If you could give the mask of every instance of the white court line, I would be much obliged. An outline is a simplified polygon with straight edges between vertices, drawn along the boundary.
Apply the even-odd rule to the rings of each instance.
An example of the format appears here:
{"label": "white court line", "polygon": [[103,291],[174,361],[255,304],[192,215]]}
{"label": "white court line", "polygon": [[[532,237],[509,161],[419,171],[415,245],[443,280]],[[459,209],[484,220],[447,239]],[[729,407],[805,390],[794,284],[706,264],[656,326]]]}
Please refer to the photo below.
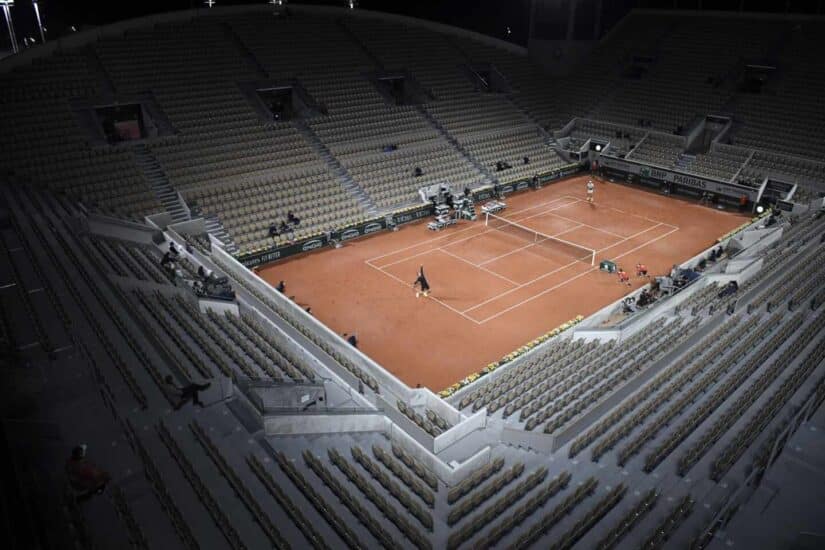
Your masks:
{"label": "white court line", "polygon": [[[386,268],[406,261],[416,257],[473,239],[494,231],[494,229],[486,229],[478,233],[448,243],[443,245],[432,248],[426,250],[383,265],[380,268]],[[393,255],[408,249],[429,244],[436,240],[442,239],[473,228],[475,227],[468,227],[443,236],[439,237],[414,245],[403,248],[395,252],[366,260],[368,263],[387,256]],[[522,221],[546,214],[555,209],[553,209],[515,220],[510,221]],[[562,208],[573,203],[568,203],[557,208]],[[530,209],[527,209],[516,212],[519,213]]]}
{"label": "white court line", "polygon": [[[389,256],[397,254],[406,250],[426,245],[442,239],[446,239],[459,233],[465,232],[476,228],[475,225],[471,225],[463,229],[457,230],[441,236],[432,238],[422,242],[407,246],[385,254],[370,258],[365,261],[370,262]],[[574,201],[581,202],[581,199],[576,198],[576,197],[564,196],[520,210],[514,211],[513,214],[516,214],[535,209],[536,207],[543,206],[566,199],[573,199]]]}
{"label": "white court line", "polygon": [[[528,285],[532,284],[551,275],[567,268],[580,262],[577,260],[574,261],[551,271],[543,274],[523,284],[518,287],[504,292],[492,298],[486,300],[463,311],[466,313],[508,294]],[[625,238],[621,241],[615,243],[596,251],[597,254],[614,247],[655,228],[665,224],[658,224]]]}
{"label": "white court line", "polygon": [[561,271],[581,262],[575,259],[574,261],[543,274],[530,281],[523,284],[516,288],[511,289],[490,298],[465,310],[464,313],[474,310],[488,303],[496,300],[502,297],[540,280],[560,271]]}
{"label": "white court line", "polygon": [[[667,226],[673,228],[677,227],[663,221],[644,216],[630,212],[625,211],[611,206],[606,205],[602,203],[596,203],[597,207],[602,208],[613,210],[626,215],[654,223],[656,223]],[[572,195],[562,195],[565,197],[573,199],[577,199],[581,202],[586,202],[582,199]]]}
{"label": "white court line", "polygon": [[[487,322],[523,304],[533,300],[588,273],[595,271],[597,267],[590,268],[586,271],[503,310],[481,321],[469,317],[466,313],[541,279],[579,263],[577,260],[553,270],[523,284],[518,284],[498,274],[448,251],[443,248],[486,234],[494,230],[489,229],[462,239],[445,244],[405,258],[401,260],[379,267],[370,263],[374,260],[397,254],[406,250],[426,245],[475,228],[472,226],[452,233],[399,249],[393,252],[372,258],[365,261],[371,267],[389,276],[406,286],[406,282],[383,268],[435,251],[440,251],[485,271],[516,286],[468,309],[461,311],[431,296],[429,297],[446,308],[479,325]],[[597,253],[607,250],[660,226],[670,227],[670,231],[614,258],[618,259],[661,239],[680,229],[676,226],[646,217],[624,212],[612,207],[604,207],[612,210],[656,224],[629,236],[624,236],[594,227],[553,213],[553,211],[570,206],[578,202],[585,202],[585,200],[575,196],[565,195],[558,198],[515,211],[510,214],[520,214],[567,199],[574,201],[522,218],[504,218],[518,222],[548,214],[579,225],[561,232],[569,232],[583,226],[621,238],[621,240],[596,251]],[[532,242],[528,247],[537,244]],[[504,255],[512,254],[516,250]]]}
{"label": "white court line", "polygon": [[[541,292],[501,311],[483,320],[479,321],[479,324],[483,324],[509,311],[533,300],[545,294],[569,283],[599,268],[594,266],[585,271]],[[615,257],[617,259],[625,256],[668,236],[678,230],[678,227],[643,244]]]}
{"label": "white court line", "polygon": [[[477,265],[482,266],[515,253],[526,249],[546,241],[549,239],[542,239],[541,241],[533,242],[501,255],[494,257]],[[582,225],[580,224],[574,227],[560,232],[553,235],[547,235],[553,238],[564,234],[582,227]]]}
{"label": "white court line", "polygon": [[[426,299],[431,299],[441,305],[477,325],[481,325],[478,321],[469,316],[466,315],[461,311],[430,295]],[[405,281],[391,273],[381,268],[374,265],[367,261],[367,265],[390,277],[405,286],[411,286]]]}
{"label": "white court line", "polygon": [[616,237],[621,238],[626,238],[626,236],[603,229],[598,228],[561,215],[551,212],[547,214],[564,220],[576,223],[581,223],[581,225],[590,229]]}
{"label": "white court line", "polygon": [[493,271],[472,262],[462,257],[452,253],[448,251],[443,248],[436,249],[443,253],[455,258],[468,264],[476,268],[486,272],[515,286],[519,286],[519,283],[513,281]]}

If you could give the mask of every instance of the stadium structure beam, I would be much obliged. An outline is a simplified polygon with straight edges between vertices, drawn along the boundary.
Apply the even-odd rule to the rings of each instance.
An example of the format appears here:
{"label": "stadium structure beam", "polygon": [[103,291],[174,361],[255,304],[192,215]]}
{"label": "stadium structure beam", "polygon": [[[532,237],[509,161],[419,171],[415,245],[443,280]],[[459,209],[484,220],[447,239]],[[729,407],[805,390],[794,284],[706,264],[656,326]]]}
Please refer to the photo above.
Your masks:
{"label": "stadium structure beam", "polygon": [[18,53],[19,50],[14,30],[12,17],[11,15],[10,6],[14,5],[14,0],[0,0],[0,4],[2,4],[7,27],[12,48],[13,53]]}
{"label": "stadium structure beam", "polygon": [[32,0],[33,7],[35,14],[37,24],[41,39],[41,43],[46,43],[44,28],[42,23],[41,16],[38,3],[38,0]]}

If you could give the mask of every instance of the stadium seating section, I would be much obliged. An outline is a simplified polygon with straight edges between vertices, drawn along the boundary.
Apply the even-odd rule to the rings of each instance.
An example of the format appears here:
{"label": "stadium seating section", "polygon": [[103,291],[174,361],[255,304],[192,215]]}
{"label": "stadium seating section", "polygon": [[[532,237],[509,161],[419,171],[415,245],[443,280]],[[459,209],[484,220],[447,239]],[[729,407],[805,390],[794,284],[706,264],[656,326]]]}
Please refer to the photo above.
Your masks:
{"label": "stadium seating section", "polygon": [[[399,19],[308,10],[277,18],[268,11],[230,11],[149,24],[41,58],[0,76],[0,222],[0,342],[4,356],[20,359],[44,384],[66,384],[45,412],[82,399],[48,438],[51,448],[87,440],[94,460],[118,465],[106,497],[84,508],[58,478],[37,477],[37,491],[53,486],[61,501],[42,513],[74,524],[71,532],[43,530],[43,542],[96,540],[95,547],[455,548],[704,547],[712,537],[717,513],[732,492],[766,468],[800,410],[812,414],[825,400],[825,249],[821,246],[825,217],[812,212],[780,218],[775,239],[736,258],[756,267],[729,293],[721,273],[730,258],[701,260],[708,273],[605,338],[579,328],[563,333],[443,400],[427,390],[404,388],[287,298],[264,285],[204,234],[182,236],[146,222],[179,193],[192,212],[218,225],[242,254],[353,224],[415,203],[419,187],[444,182],[460,188],[523,180],[567,166],[565,155],[594,138],[607,141],[622,158],[757,187],[769,176],[801,184],[799,198],[812,199],[825,189],[825,114],[818,95],[825,77],[820,57],[822,24],[748,18],[676,17],[640,12],[631,13],[570,76],[553,79],[512,47]],[[153,97],[175,133],[131,143],[98,144],[73,106],[79,100],[106,104],[147,93]],[[245,84],[299,88],[310,104],[291,120],[264,119],[244,91]],[[734,120],[727,136],[702,152],[687,152],[685,131],[706,114],[727,114]],[[761,94],[740,91],[746,61],[778,65]],[[404,75],[409,101],[392,102],[375,82],[380,75]],[[233,289],[230,299],[197,293],[204,268]],[[179,388],[191,382],[210,384],[201,394],[204,407],[180,406]],[[269,227],[292,212],[302,220],[287,234],[270,237]],[[484,66],[502,77],[494,90],[473,77]],[[278,392],[288,404],[262,401],[255,388]],[[178,244],[173,268],[166,266],[170,241]],[[327,402],[304,402],[321,387]]]}

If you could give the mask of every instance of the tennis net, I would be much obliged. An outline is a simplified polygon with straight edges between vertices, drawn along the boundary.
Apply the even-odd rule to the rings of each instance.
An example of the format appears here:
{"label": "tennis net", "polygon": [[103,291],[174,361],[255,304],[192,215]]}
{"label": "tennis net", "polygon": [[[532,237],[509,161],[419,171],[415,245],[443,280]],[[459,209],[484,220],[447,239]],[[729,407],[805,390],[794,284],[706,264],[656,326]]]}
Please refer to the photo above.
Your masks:
{"label": "tennis net", "polygon": [[596,250],[585,247],[559,238],[546,235],[512,221],[486,212],[485,225],[492,229],[515,237],[540,249],[549,250],[556,255],[595,265]]}

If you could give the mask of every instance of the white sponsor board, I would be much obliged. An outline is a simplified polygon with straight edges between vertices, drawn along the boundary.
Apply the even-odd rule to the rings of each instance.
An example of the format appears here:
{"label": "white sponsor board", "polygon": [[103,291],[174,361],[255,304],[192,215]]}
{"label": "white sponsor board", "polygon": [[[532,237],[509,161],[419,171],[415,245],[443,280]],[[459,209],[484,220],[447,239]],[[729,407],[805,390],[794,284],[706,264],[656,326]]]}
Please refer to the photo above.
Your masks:
{"label": "white sponsor board", "polygon": [[602,156],[599,160],[602,167],[637,175],[642,177],[665,182],[670,182],[680,186],[687,187],[702,191],[707,191],[724,195],[735,198],[745,196],[751,201],[756,201],[758,194],[758,189],[748,187],[733,183],[720,181],[696,176],[625,160],[621,160],[606,156]]}

